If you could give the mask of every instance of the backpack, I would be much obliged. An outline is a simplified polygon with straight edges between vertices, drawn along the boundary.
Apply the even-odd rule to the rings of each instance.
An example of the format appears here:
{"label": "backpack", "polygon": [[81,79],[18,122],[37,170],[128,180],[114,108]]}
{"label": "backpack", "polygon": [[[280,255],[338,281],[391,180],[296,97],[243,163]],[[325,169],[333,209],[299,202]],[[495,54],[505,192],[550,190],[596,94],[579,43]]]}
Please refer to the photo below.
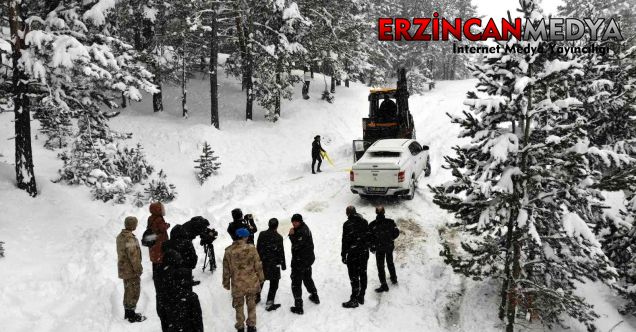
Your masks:
{"label": "backpack", "polygon": [[155,245],[157,235],[153,232],[151,228],[147,228],[144,232],[141,239],[141,244],[146,247],[151,247]]}

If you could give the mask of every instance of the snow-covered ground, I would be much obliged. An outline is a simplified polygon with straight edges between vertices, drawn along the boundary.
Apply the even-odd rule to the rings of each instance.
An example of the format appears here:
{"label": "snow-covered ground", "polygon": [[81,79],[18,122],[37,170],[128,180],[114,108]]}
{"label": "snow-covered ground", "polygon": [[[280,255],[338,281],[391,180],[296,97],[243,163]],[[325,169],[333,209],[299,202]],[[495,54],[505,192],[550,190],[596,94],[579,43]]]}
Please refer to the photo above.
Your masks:
{"label": "snow-covered ground", "polygon": [[[348,299],[350,288],[345,266],[340,261],[340,240],[346,205],[353,205],[370,221],[374,216],[373,204],[350,193],[347,167],[351,167],[351,140],[361,137],[361,119],[367,112],[367,88],[358,84],[338,87],[335,101],[332,105],[320,100],[324,78],[316,74],[307,102],[299,98],[284,102],[280,121],[274,124],[264,121],[262,112],[256,110],[253,122],[244,122],[244,98],[238,80],[222,77],[220,85],[220,132],[209,125],[208,79],[196,78],[188,88],[190,119],[181,119],[179,88],[169,86],[164,92],[165,113],[153,115],[149,99],[126,110],[111,122],[113,129],[134,133],[130,145],[141,141],[151,164],[167,173],[169,181],[177,186],[178,199],[167,205],[167,221],[173,225],[184,222],[197,215],[206,217],[221,234],[215,245],[217,261],[220,265],[224,248],[231,243],[225,230],[232,208],[239,207],[246,213],[254,213],[259,230],[265,230],[269,218],[276,217],[281,221],[279,232],[286,235],[292,213],[301,213],[313,232],[317,259],[312,270],[322,303],[318,306],[306,301],[304,316],[293,315],[288,308],[293,302],[290,287],[289,269],[283,273],[277,300],[284,307],[275,312],[265,312],[263,303],[257,307],[258,327],[261,331],[496,331],[502,328],[496,316],[497,290],[491,285],[473,282],[453,273],[440,257],[439,230],[452,217],[434,205],[426,185],[449,181],[450,173],[440,167],[444,155],[452,152],[452,146],[461,143],[456,137],[460,127],[451,124],[445,113],[460,114],[465,93],[474,86],[474,81],[439,82],[436,89],[410,99],[419,141],[431,147],[433,173],[422,181],[413,201],[384,200],[388,216],[397,220],[403,233],[398,240],[396,258],[399,285],[380,295],[372,291],[378,284],[374,257],[369,260],[369,283],[365,305],[354,310],[343,309],[340,304]],[[0,240],[5,242],[6,258],[0,259],[0,331],[160,331],[160,325],[155,309],[154,290],[147,250],[143,247],[142,295],[137,309],[149,318],[143,323],[131,324],[123,320],[122,283],[117,277],[115,239],[127,214],[140,218],[139,237],[146,223],[147,209],[91,201],[88,189],[51,183],[61,163],[54,152],[43,149],[41,137],[33,142],[37,179],[41,193],[35,200],[14,188],[12,128],[12,114],[2,113],[0,120]],[[222,288],[220,268],[212,275],[197,268],[194,276],[203,282],[194,289],[200,298],[205,328],[209,331],[233,330],[234,316],[229,293]],[[193,162],[199,155],[203,141],[209,142],[222,162],[220,172],[201,187],[195,179]],[[616,298],[604,288],[592,285],[585,288],[601,314],[600,322],[604,332],[623,319],[615,312]],[[323,145],[337,165],[323,164],[323,174],[310,174],[310,144],[315,135],[323,136]],[[617,325],[615,332],[636,330],[634,320]],[[200,268],[204,255],[202,249],[197,246]],[[286,255],[290,258],[290,241],[285,240]]]}

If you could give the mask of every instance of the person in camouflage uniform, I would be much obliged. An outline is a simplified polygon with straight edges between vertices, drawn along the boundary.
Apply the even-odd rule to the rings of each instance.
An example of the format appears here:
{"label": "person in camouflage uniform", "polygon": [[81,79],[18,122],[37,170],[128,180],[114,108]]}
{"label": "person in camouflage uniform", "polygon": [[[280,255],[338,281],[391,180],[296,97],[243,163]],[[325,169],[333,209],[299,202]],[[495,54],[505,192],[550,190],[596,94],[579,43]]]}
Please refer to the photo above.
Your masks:
{"label": "person in camouflage uniform", "polygon": [[[237,239],[230,246],[225,249],[225,254],[223,260],[223,288],[230,290],[233,299],[232,304],[236,312],[236,321],[235,328],[240,332],[246,331],[244,326],[246,322],[248,332],[256,332],[256,313],[255,309],[256,305],[255,301],[257,296],[260,292],[261,283],[264,283],[264,277],[261,260],[255,247],[247,243],[247,239],[250,235],[250,231],[245,228],[239,228],[236,232]],[[247,320],[245,322],[244,306],[247,302],[248,315]]]}
{"label": "person in camouflage uniform", "polygon": [[125,317],[130,323],[141,322],[147,318],[134,312],[140,295],[140,277],[143,271],[141,263],[141,251],[138,240],[133,233],[137,226],[138,220],[134,217],[130,216],[125,218],[125,227],[116,238],[116,244],[118,260],[118,277],[123,280],[124,286],[124,298],[123,303],[125,311]]}

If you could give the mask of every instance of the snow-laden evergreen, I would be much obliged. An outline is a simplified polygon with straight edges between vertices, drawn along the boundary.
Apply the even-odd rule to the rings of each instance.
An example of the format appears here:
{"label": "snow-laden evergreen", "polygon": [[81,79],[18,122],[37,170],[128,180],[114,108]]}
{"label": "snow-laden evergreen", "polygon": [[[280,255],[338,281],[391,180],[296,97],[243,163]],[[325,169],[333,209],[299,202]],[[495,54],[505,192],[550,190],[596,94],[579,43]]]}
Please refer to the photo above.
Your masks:
{"label": "snow-laden evergreen", "polygon": [[198,164],[194,168],[199,170],[196,174],[197,179],[201,185],[212,175],[216,173],[220,167],[221,163],[216,161],[220,158],[215,155],[210,145],[206,142],[204,142],[201,155],[198,160],[193,161]]}
{"label": "snow-laden evergreen", "polygon": [[[2,63],[7,65],[0,75],[2,94],[11,98],[16,117],[16,179],[19,187],[26,190],[33,196],[37,194],[30,137],[30,112],[36,107],[55,110],[60,115],[70,114],[76,117],[91,117],[101,112],[100,107],[117,107],[113,98],[123,96],[135,100],[140,100],[142,90],[154,93],[155,87],[149,81],[151,74],[135,60],[135,53],[131,46],[111,35],[105,25],[105,17],[116,2],[101,0],[97,1],[12,1],[2,8],[2,16],[8,18],[9,28],[0,35],[3,40],[0,44]],[[46,131],[60,134],[68,123],[65,119],[48,121]],[[10,57],[12,61],[4,62]]]}
{"label": "snow-laden evergreen", "polygon": [[[498,54],[486,56],[483,65],[475,65],[474,76],[480,80],[477,86],[478,93],[469,93],[465,104],[471,107],[462,118],[454,117],[452,121],[464,127],[460,137],[471,137],[471,144],[455,147],[457,155],[447,157],[448,168],[452,169],[455,180],[434,188],[436,204],[456,214],[459,221],[448,226],[461,234],[459,243],[447,241],[443,254],[456,271],[477,279],[498,278],[502,283],[499,317],[506,322],[507,331],[512,331],[517,317],[540,322],[549,326],[561,325],[565,315],[572,316],[593,330],[597,315],[591,305],[575,293],[578,283],[598,280],[613,283],[617,275],[592,229],[605,222],[602,211],[603,197],[598,187],[605,170],[619,171],[634,167],[634,159],[628,155],[596,143],[588,129],[590,124],[581,102],[572,96],[571,87],[581,80],[584,74],[581,62],[550,53],[538,53],[532,56],[524,54]],[[520,2],[522,16],[537,22],[542,16],[536,1],[524,0]],[[543,41],[532,42],[511,40],[509,44],[548,47]]]}
{"label": "snow-laden evergreen", "polygon": [[[579,46],[598,47],[609,47],[608,52],[604,54],[581,54],[576,56],[585,74],[580,81],[572,86],[572,95],[582,101],[584,113],[587,123],[586,130],[592,143],[636,159],[636,78],[636,43],[632,36],[636,28],[636,21],[628,4],[624,2],[610,2],[595,0],[574,1],[568,0],[560,8],[560,12],[563,16],[580,18],[595,17],[613,18],[621,24],[623,36],[627,38],[622,41],[592,41],[588,36],[573,43]],[[615,287],[630,301],[623,311],[636,314],[636,297],[633,292],[636,287],[636,272],[632,258],[636,248],[636,232],[634,222],[634,211],[631,200],[636,189],[636,167],[632,166],[626,169],[600,168],[600,180],[597,186],[606,191],[625,191],[625,208],[619,214],[605,211],[605,222],[596,225],[594,231],[600,237],[603,249],[614,265],[619,277]]]}
{"label": "snow-laden evergreen", "polygon": [[146,196],[146,203],[151,202],[157,202],[168,203],[174,200],[177,196],[176,188],[175,185],[167,182],[167,177],[163,170],[160,170],[156,177],[152,178],[144,189]]}

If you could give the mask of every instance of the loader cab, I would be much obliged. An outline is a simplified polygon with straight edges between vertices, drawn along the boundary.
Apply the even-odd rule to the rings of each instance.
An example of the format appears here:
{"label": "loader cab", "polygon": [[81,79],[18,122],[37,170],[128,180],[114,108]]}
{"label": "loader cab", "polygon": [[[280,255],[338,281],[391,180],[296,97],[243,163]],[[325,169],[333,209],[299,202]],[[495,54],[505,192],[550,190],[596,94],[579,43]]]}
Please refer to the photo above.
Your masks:
{"label": "loader cab", "polygon": [[397,120],[398,114],[397,101],[397,97],[396,95],[397,89],[393,88],[384,88],[380,89],[371,89],[368,99],[369,103],[369,118],[374,118],[380,120]]}
{"label": "loader cab", "polygon": [[397,87],[379,88],[371,89],[368,97],[369,107],[369,114],[367,118],[363,118],[363,139],[353,141],[354,161],[358,160],[371,145],[376,141],[380,139],[400,138],[415,139],[415,133],[412,115],[410,114],[408,101],[409,95],[407,88],[406,77],[406,73],[404,69],[398,70],[398,78]]}

